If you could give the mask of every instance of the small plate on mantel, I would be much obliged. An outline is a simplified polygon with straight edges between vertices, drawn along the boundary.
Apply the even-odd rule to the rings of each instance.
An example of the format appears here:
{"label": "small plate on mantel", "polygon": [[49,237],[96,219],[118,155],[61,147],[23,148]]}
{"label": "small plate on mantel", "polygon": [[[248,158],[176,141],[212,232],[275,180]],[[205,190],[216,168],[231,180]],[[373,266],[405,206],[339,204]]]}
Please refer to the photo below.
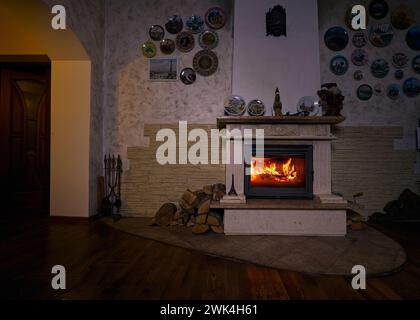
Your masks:
{"label": "small plate on mantel", "polygon": [[247,106],[247,111],[250,116],[264,116],[265,112],[265,106],[263,102],[260,100],[257,99],[250,101]]}
{"label": "small plate on mantel", "polygon": [[244,114],[246,110],[246,104],[245,100],[241,96],[235,95],[231,95],[225,99],[224,106],[224,110],[226,115],[231,116],[240,116]]}
{"label": "small plate on mantel", "polygon": [[320,104],[318,100],[314,97],[310,96],[303,96],[299,101],[297,106],[297,110],[298,112],[302,112],[308,115],[309,116],[316,116],[319,114],[321,107],[320,109]]}

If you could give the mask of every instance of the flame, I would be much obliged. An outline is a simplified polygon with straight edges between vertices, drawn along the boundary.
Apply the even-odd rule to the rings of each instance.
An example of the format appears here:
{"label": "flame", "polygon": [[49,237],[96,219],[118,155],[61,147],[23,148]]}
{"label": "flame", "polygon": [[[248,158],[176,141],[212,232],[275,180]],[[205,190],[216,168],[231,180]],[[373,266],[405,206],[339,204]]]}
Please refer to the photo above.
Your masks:
{"label": "flame", "polygon": [[297,172],[293,163],[292,158],[289,158],[285,163],[281,164],[281,169],[277,169],[277,162],[272,162],[266,159],[259,158],[251,162],[251,180],[256,180],[258,176],[265,176],[270,178],[278,182],[291,182],[297,178]]}

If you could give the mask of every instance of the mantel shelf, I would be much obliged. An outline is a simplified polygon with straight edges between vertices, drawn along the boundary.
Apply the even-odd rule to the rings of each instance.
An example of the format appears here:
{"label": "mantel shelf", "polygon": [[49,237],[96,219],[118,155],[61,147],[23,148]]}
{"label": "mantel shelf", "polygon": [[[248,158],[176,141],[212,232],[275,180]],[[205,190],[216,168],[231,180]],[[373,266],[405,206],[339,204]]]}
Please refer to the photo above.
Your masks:
{"label": "mantel shelf", "polygon": [[326,117],[296,116],[283,116],[279,117],[271,116],[263,116],[259,117],[249,116],[226,116],[224,117],[217,118],[217,124],[219,129],[225,128],[229,124],[249,124],[253,125],[276,124],[325,124],[334,125],[338,124],[342,122],[347,118],[343,117]]}

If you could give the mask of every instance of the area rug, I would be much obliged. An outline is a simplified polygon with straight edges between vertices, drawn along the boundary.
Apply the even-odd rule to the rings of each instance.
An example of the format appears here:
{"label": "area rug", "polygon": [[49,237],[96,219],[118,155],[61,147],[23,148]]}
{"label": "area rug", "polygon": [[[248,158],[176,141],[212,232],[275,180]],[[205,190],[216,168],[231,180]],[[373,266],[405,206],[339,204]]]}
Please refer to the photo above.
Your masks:
{"label": "area rug", "polygon": [[331,275],[350,276],[353,266],[360,265],[365,266],[368,276],[376,276],[385,275],[399,270],[406,261],[406,254],[404,250],[399,244],[373,228],[369,227],[362,231],[349,231],[346,237],[303,237],[281,236],[229,236],[210,233],[203,235],[192,235],[191,228],[183,227],[150,227],[151,219],[145,218],[123,218],[117,222],[107,219],[100,220],[108,225],[125,232],[171,245],[185,248],[220,257],[288,271],[294,271],[314,275]]}

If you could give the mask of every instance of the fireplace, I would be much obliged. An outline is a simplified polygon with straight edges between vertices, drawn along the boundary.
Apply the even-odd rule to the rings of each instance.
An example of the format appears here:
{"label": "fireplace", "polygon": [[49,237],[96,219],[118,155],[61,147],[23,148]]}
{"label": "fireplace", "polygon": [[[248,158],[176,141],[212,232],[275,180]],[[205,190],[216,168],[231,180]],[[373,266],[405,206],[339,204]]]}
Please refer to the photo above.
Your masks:
{"label": "fireplace", "polygon": [[264,150],[263,157],[257,157],[256,148],[255,143],[252,147],[252,153],[249,152],[250,157],[245,165],[245,194],[247,198],[308,199],[313,199],[313,145],[308,145],[291,146],[268,144],[264,145]]}

